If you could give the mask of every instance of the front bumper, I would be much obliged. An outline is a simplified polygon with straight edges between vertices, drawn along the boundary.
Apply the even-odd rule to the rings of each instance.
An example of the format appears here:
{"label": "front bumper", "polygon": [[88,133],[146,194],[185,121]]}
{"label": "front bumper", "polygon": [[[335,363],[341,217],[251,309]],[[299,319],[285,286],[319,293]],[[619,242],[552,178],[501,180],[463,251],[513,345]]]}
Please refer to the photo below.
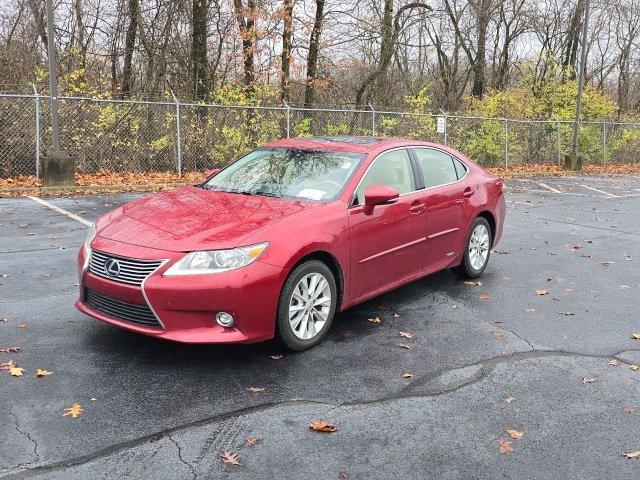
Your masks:
{"label": "front bumper", "polygon": [[[182,253],[163,251],[125,244],[98,237],[92,243],[93,249],[123,257],[152,260],[167,259],[165,263],[146,279],[142,286],[128,285],[105,278],[84,270],[85,258],[83,248],[78,254],[78,266],[80,277],[80,294],[75,306],[82,312],[92,317],[128,330],[168,340],[187,343],[248,343],[266,340],[274,337],[277,303],[284,278],[283,269],[258,261],[239,269],[216,274],[162,277],[162,273],[184,255]],[[86,298],[87,289],[129,303],[150,306],[162,326],[153,327],[136,324],[98,311],[90,306]],[[222,310],[233,315],[235,322],[233,327],[225,328],[215,323],[215,314]]]}

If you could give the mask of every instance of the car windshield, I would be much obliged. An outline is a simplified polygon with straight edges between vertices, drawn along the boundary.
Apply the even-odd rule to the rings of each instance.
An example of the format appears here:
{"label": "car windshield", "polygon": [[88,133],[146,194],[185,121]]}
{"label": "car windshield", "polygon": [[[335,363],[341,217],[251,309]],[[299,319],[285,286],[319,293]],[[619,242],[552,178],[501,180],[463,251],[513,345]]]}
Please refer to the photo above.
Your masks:
{"label": "car windshield", "polygon": [[295,149],[276,148],[256,150],[234,162],[206,182],[202,186],[209,189],[236,193],[317,200],[332,200],[340,193],[364,157],[360,154],[340,152],[314,151]]}

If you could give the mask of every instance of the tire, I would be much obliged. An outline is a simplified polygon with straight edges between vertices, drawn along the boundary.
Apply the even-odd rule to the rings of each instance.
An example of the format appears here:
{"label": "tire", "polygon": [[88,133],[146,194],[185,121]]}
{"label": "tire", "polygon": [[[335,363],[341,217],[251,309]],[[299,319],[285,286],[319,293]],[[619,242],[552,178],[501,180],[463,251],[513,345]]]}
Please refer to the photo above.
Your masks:
{"label": "tire", "polygon": [[[485,218],[481,217],[477,217],[473,222],[465,245],[465,249],[462,262],[459,266],[452,268],[453,273],[462,278],[476,278],[482,274],[489,260],[493,237],[493,233],[489,224]],[[476,234],[484,232],[487,236],[481,235],[479,238]]]}
{"label": "tire", "polygon": [[302,351],[317,345],[326,335],[334,318],[337,302],[337,290],[335,278],[332,272],[324,263],[317,260],[310,260],[296,267],[289,275],[282,289],[278,304],[276,324],[278,337],[285,347],[294,351]]}

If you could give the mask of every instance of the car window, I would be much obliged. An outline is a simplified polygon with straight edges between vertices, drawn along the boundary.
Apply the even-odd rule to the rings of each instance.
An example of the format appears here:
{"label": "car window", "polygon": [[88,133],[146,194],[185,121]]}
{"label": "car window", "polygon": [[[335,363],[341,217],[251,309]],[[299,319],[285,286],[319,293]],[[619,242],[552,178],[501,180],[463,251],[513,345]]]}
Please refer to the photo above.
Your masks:
{"label": "car window", "polygon": [[424,148],[415,148],[415,153],[418,165],[422,173],[425,185],[425,187],[433,187],[454,182],[458,179],[455,167],[451,156],[443,152],[434,149]]}
{"label": "car window", "polygon": [[463,178],[466,173],[467,169],[465,165],[461,162],[458,160],[454,158],[453,160],[458,179],[459,179]]}
{"label": "car window", "polygon": [[336,198],[358,167],[364,156],[360,154],[341,152],[316,151],[281,148],[263,148],[251,152],[225,168],[202,185],[203,188],[234,193],[314,200],[330,200]]}
{"label": "car window", "polygon": [[364,193],[367,188],[374,184],[378,184],[394,188],[401,194],[409,193],[415,190],[415,184],[409,155],[406,149],[400,149],[384,153],[377,157],[368,169],[358,186],[353,204],[358,205],[364,203]]}

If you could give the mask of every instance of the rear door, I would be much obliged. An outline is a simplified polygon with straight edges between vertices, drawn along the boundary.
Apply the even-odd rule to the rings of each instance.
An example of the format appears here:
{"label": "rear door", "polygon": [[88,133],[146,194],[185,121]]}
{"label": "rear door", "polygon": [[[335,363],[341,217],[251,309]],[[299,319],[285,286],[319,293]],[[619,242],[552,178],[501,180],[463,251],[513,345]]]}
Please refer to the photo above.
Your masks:
{"label": "rear door", "polygon": [[[413,168],[409,153],[405,147],[382,153],[370,165],[356,190],[348,212],[351,250],[351,298],[356,299],[381,289],[388,285],[418,273],[424,268],[426,234],[426,216],[424,190],[417,191]],[[399,190],[400,196],[396,202],[384,205],[376,205],[372,212],[364,212],[364,192],[369,185],[380,184]]]}
{"label": "rear door", "polygon": [[469,199],[475,192],[475,185],[471,185],[465,165],[447,153],[434,148],[420,147],[414,147],[412,150],[425,186],[426,214],[426,270],[433,271],[445,268],[458,253],[463,246],[466,233],[465,206]]}

